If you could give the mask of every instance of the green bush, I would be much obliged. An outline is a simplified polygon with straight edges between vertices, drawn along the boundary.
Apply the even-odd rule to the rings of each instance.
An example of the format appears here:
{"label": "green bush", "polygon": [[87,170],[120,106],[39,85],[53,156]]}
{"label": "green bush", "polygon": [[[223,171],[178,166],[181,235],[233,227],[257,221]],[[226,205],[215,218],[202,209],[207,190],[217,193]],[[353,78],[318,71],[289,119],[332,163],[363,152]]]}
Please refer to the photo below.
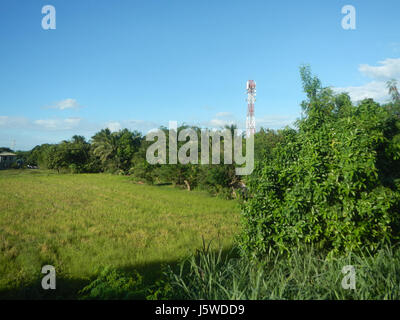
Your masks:
{"label": "green bush", "polygon": [[393,140],[400,131],[393,123],[394,115],[371,100],[365,100],[357,106],[352,105],[349,97],[345,94],[336,95],[329,89],[321,88],[317,78],[312,78],[308,68],[302,68],[301,72],[304,88],[309,100],[303,102],[304,117],[296,123],[299,130],[287,129],[282,132],[283,140],[273,151],[271,155],[258,162],[252,175],[248,180],[248,189],[250,197],[242,203],[244,228],[240,241],[242,248],[255,255],[262,255],[270,251],[290,252],[291,248],[301,243],[312,244],[320,248],[328,249],[332,255],[338,252],[355,250],[363,245],[373,251],[381,242],[399,240],[400,206],[400,193],[398,187],[398,179],[400,170],[399,151],[393,147]]}

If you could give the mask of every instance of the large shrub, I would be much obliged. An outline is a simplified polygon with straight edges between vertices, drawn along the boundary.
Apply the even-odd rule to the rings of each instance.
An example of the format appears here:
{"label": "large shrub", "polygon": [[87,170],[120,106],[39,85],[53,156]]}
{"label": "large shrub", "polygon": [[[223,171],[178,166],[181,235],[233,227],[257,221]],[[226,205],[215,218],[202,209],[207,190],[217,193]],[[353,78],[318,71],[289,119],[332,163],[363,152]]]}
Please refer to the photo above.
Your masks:
{"label": "large shrub", "polygon": [[311,77],[310,70],[306,67],[302,67],[301,74],[307,98],[302,104],[304,115],[297,123],[297,130],[287,129],[282,133],[283,141],[276,147],[271,155],[258,162],[254,171],[248,182],[250,196],[243,204],[244,229],[241,239],[241,245],[248,251],[259,255],[272,250],[287,251],[299,243],[310,243],[329,250],[331,254],[341,251],[351,251],[366,245],[372,251],[383,241],[395,240],[399,238],[400,210],[400,197],[398,181],[400,169],[398,144],[395,137],[399,132],[395,116],[371,100],[365,100],[357,106],[353,106],[347,94],[334,94],[331,89],[321,88],[319,79]]}

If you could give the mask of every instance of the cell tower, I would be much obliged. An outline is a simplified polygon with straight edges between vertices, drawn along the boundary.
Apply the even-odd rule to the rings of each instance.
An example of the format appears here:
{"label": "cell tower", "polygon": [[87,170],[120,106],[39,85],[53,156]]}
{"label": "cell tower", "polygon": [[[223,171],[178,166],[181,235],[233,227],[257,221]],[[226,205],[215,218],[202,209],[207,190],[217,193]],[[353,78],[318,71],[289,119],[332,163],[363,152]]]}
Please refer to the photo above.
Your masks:
{"label": "cell tower", "polygon": [[246,137],[248,138],[253,135],[255,134],[255,125],[254,108],[254,104],[256,100],[255,95],[256,97],[256,82],[253,80],[248,80],[246,85],[247,93],[248,97],[247,98],[248,106],[246,122]]}

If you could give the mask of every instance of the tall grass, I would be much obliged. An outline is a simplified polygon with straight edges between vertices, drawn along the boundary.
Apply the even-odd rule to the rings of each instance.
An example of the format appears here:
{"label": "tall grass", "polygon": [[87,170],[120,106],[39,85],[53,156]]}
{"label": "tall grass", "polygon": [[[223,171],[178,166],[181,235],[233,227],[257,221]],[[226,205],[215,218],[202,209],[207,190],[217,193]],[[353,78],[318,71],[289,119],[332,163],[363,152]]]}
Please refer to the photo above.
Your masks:
{"label": "tall grass", "polygon": [[[254,300],[277,299],[315,299],[400,299],[400,249],[386,246],[373,255],[366,253],[351,254],[333,259],[326,259],[324,255],[311,248],[294,249],[293,254],[290,258],[282,255],[268,255],[261,261],[251,261],[244,257],[236,257],[224,256],[221,251],[202,250],[183,261],[180,266],[179,270],[168,269],[165,275],[169,286],[168,297],[178,299],[247,299]],[[345,275],[341,271],[344,265],[354,265],[356,272],[356,290],[343,289],[341,283]]]}
{"label": "tall grass", "polygon": [[[228,248],[232,246],[234,237],[239,229],[239,209],[236,202],[215,198],[204,192],[190,192],[167,186],[152,186],[133,184],[129,177],[104,174],[54,174],[50,172],[38,170],[1,170],[0,178],[0,297],[20,297],[19,292],[23,292],[23,298],[38,298],[47,293],[59,298],[74,297],[77,291],[99,275],[100,270],[107,266],[123,271],[137,269],[146,281],[151,281],[161,274],[160,265],[176,263],[202,245],[201,240],[203,234],[207,240],[219,238],[222,246]],[[43,276],[40,269],[47,264],[53,265],[56,269],[57,279],[57,291],[50,293],[41,289],[40,281]],[[26,293],[28,286],[33,289]]]}

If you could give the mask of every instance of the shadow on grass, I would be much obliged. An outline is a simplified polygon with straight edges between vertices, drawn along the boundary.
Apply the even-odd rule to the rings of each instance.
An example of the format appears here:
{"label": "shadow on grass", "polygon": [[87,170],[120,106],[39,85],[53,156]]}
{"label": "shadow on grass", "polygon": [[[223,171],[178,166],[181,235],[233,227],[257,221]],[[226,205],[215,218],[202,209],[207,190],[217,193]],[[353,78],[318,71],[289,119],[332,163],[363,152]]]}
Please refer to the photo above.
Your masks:
{"label": "shadow on grass", "polygon": [[[56,275],[56,290],[44,290],[41,285],[42,277],[41,277],[30,283],[26,284],[10,289],[0,289],[0,300],[73,300],[83,298],[78,292],[95,280],[100,276],[100,272],[91,280],[76,278],[67,278]],[[164,270],[169,266],[173,271],[177,271],[183,259],[179,260],[170,260],[156,261],[145,264],[128,265],[120,268],[113,268],[116,272],[128,275],[140,274],[143,279],[142,288],[144,289],[130,296],[134,299],[142,300],[146,298],[150,290],[156,287],[158,281],[162,279]],[[222,257],[237,257],[238,253],[230,247],[222,250]]]}
{"label": "shadow on grass", "polygon": [[167,186],[171,186],[174,184],[170,183],[156,183],[158,184],[153,184],[153,186],[160,186],[158,187]]}

